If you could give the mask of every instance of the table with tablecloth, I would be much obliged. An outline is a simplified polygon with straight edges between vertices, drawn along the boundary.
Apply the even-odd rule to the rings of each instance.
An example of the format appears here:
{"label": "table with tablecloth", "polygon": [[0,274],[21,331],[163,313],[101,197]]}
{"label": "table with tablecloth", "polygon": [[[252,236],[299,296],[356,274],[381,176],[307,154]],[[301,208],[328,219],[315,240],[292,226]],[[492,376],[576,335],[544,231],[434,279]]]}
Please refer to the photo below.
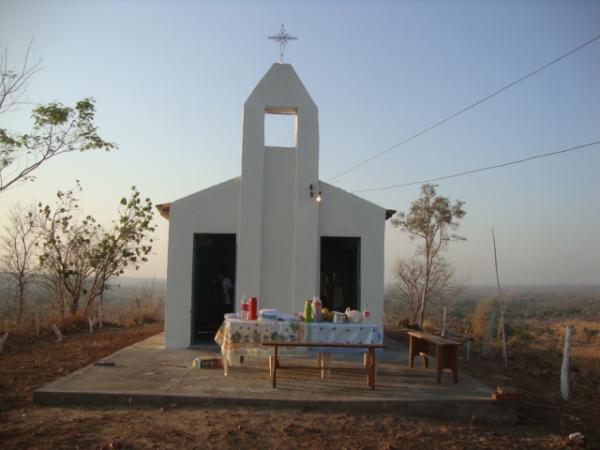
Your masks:
{"label": "table with tablecloth", "polygon": [[[357,344],[382,344],[382,335],[379,325],[371,323],[343,323],[259,320],[253,321],[234,319],[225,319],[215,336],[215,341],[220,345],[226,374],[229,365],[237,364],[241,357],[250,356],[257,356],[270,357],[272,350],[262,345],[263,342],[307,342]],[[325,352],[364,352],[364,349],[341,348],[333,350],[329,348],[325,349],[296,347],[283,349],[281,356],[309,356],[314,353]]]}

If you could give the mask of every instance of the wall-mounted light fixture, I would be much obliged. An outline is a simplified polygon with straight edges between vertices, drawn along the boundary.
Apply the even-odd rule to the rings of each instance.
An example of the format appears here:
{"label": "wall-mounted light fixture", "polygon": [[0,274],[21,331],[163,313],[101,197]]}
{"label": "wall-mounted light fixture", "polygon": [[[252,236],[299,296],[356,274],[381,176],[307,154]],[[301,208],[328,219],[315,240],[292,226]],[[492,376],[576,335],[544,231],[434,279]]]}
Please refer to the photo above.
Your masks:
{"label": "wall-mounted light fixture", "polygon": [[322,200],[322,195],[321,191],[315,193],[314,189],[313,184],[309,184],[309,194],[311,198],[315,197],[314,198],[317,203],[320,203]]}

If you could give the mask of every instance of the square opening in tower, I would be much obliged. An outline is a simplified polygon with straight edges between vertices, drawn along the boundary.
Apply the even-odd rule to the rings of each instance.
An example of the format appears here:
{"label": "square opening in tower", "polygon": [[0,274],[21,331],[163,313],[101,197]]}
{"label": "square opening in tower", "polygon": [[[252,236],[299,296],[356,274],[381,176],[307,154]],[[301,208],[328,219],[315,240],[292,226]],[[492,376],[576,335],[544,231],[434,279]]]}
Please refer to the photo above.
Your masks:
{"label": "square opening in tower", "polygon": [[297,119],[295,112],[270,112],[268,109],[265,113],[264,129],[265,137],[265,146],[284,147],[291,147],[293,148],[297,146],[297,135],[296,131]]}

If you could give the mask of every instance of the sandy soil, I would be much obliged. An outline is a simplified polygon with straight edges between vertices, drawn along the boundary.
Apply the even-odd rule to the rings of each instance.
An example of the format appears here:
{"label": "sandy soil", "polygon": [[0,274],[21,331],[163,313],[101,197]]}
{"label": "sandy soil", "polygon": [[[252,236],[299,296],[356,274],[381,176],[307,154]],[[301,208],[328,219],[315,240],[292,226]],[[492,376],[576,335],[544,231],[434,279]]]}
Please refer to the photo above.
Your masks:
{"label": "sandy soil", "polygon": [[[144,448],[286,449],[290,448],[357,449],[507,449],[568,448],[569,444],[566,437],[568,433],[594,428],[585,422],[586,418],[566,419],[574,410],[558,407],[551,401],[523,410],[524,414],[514,426],[496,426],[476,423],[444,422],[427,419],[401,417],[388,413],[329,413],[321,411],[256,408],[179,408],[175,405],[165,408],[45,408],[33,406],[30,394],[39,386],[159,331],[160,324],[141,327],[103,330],[92,335],[83,332],[70,335],[61,343],[55,343],[51,337],[46,337],[40,342],[16,339],[0,357],[0,449],[111,448],[135,449]],[[478,365],[472,362],[468,364],[482,378],[498,376],[497,367],[485,361]],[[600,440],[589,434],[587,448],[596,448]],[[545,421],[548,416],[556,418],[554,422]],[[510,383],[520,383],[514,376]]]}

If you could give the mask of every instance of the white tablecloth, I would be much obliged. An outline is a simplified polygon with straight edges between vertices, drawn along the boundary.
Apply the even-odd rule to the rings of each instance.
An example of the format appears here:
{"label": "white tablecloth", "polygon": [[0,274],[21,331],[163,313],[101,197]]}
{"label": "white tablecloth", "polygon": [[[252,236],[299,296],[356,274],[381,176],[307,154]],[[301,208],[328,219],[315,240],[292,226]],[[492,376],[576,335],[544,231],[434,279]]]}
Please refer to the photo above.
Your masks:
{"label": "white tablecloth", "polygon": [[[221,351],[226,364],[236,363],[240,356],[268,356],[272,354],[272,348],[263,346],[262,342],[272,341],[287,342],[313,342],[359,344],[382,344],[381,330],[377,324],[367,323],[346,323],[283,321],[260,320],[256,321],[244,321],[236,319],[228,319],[223,322],[215,337],[215,341],[221,346]],[[314,348],[309,349],[298,347],[296,348],[280,348],[281,356],[305,356],[318,351],[331,353],[348,352],[364,352],[367,350],[361,349],[332,348],[326,347],[322,349]]]}

